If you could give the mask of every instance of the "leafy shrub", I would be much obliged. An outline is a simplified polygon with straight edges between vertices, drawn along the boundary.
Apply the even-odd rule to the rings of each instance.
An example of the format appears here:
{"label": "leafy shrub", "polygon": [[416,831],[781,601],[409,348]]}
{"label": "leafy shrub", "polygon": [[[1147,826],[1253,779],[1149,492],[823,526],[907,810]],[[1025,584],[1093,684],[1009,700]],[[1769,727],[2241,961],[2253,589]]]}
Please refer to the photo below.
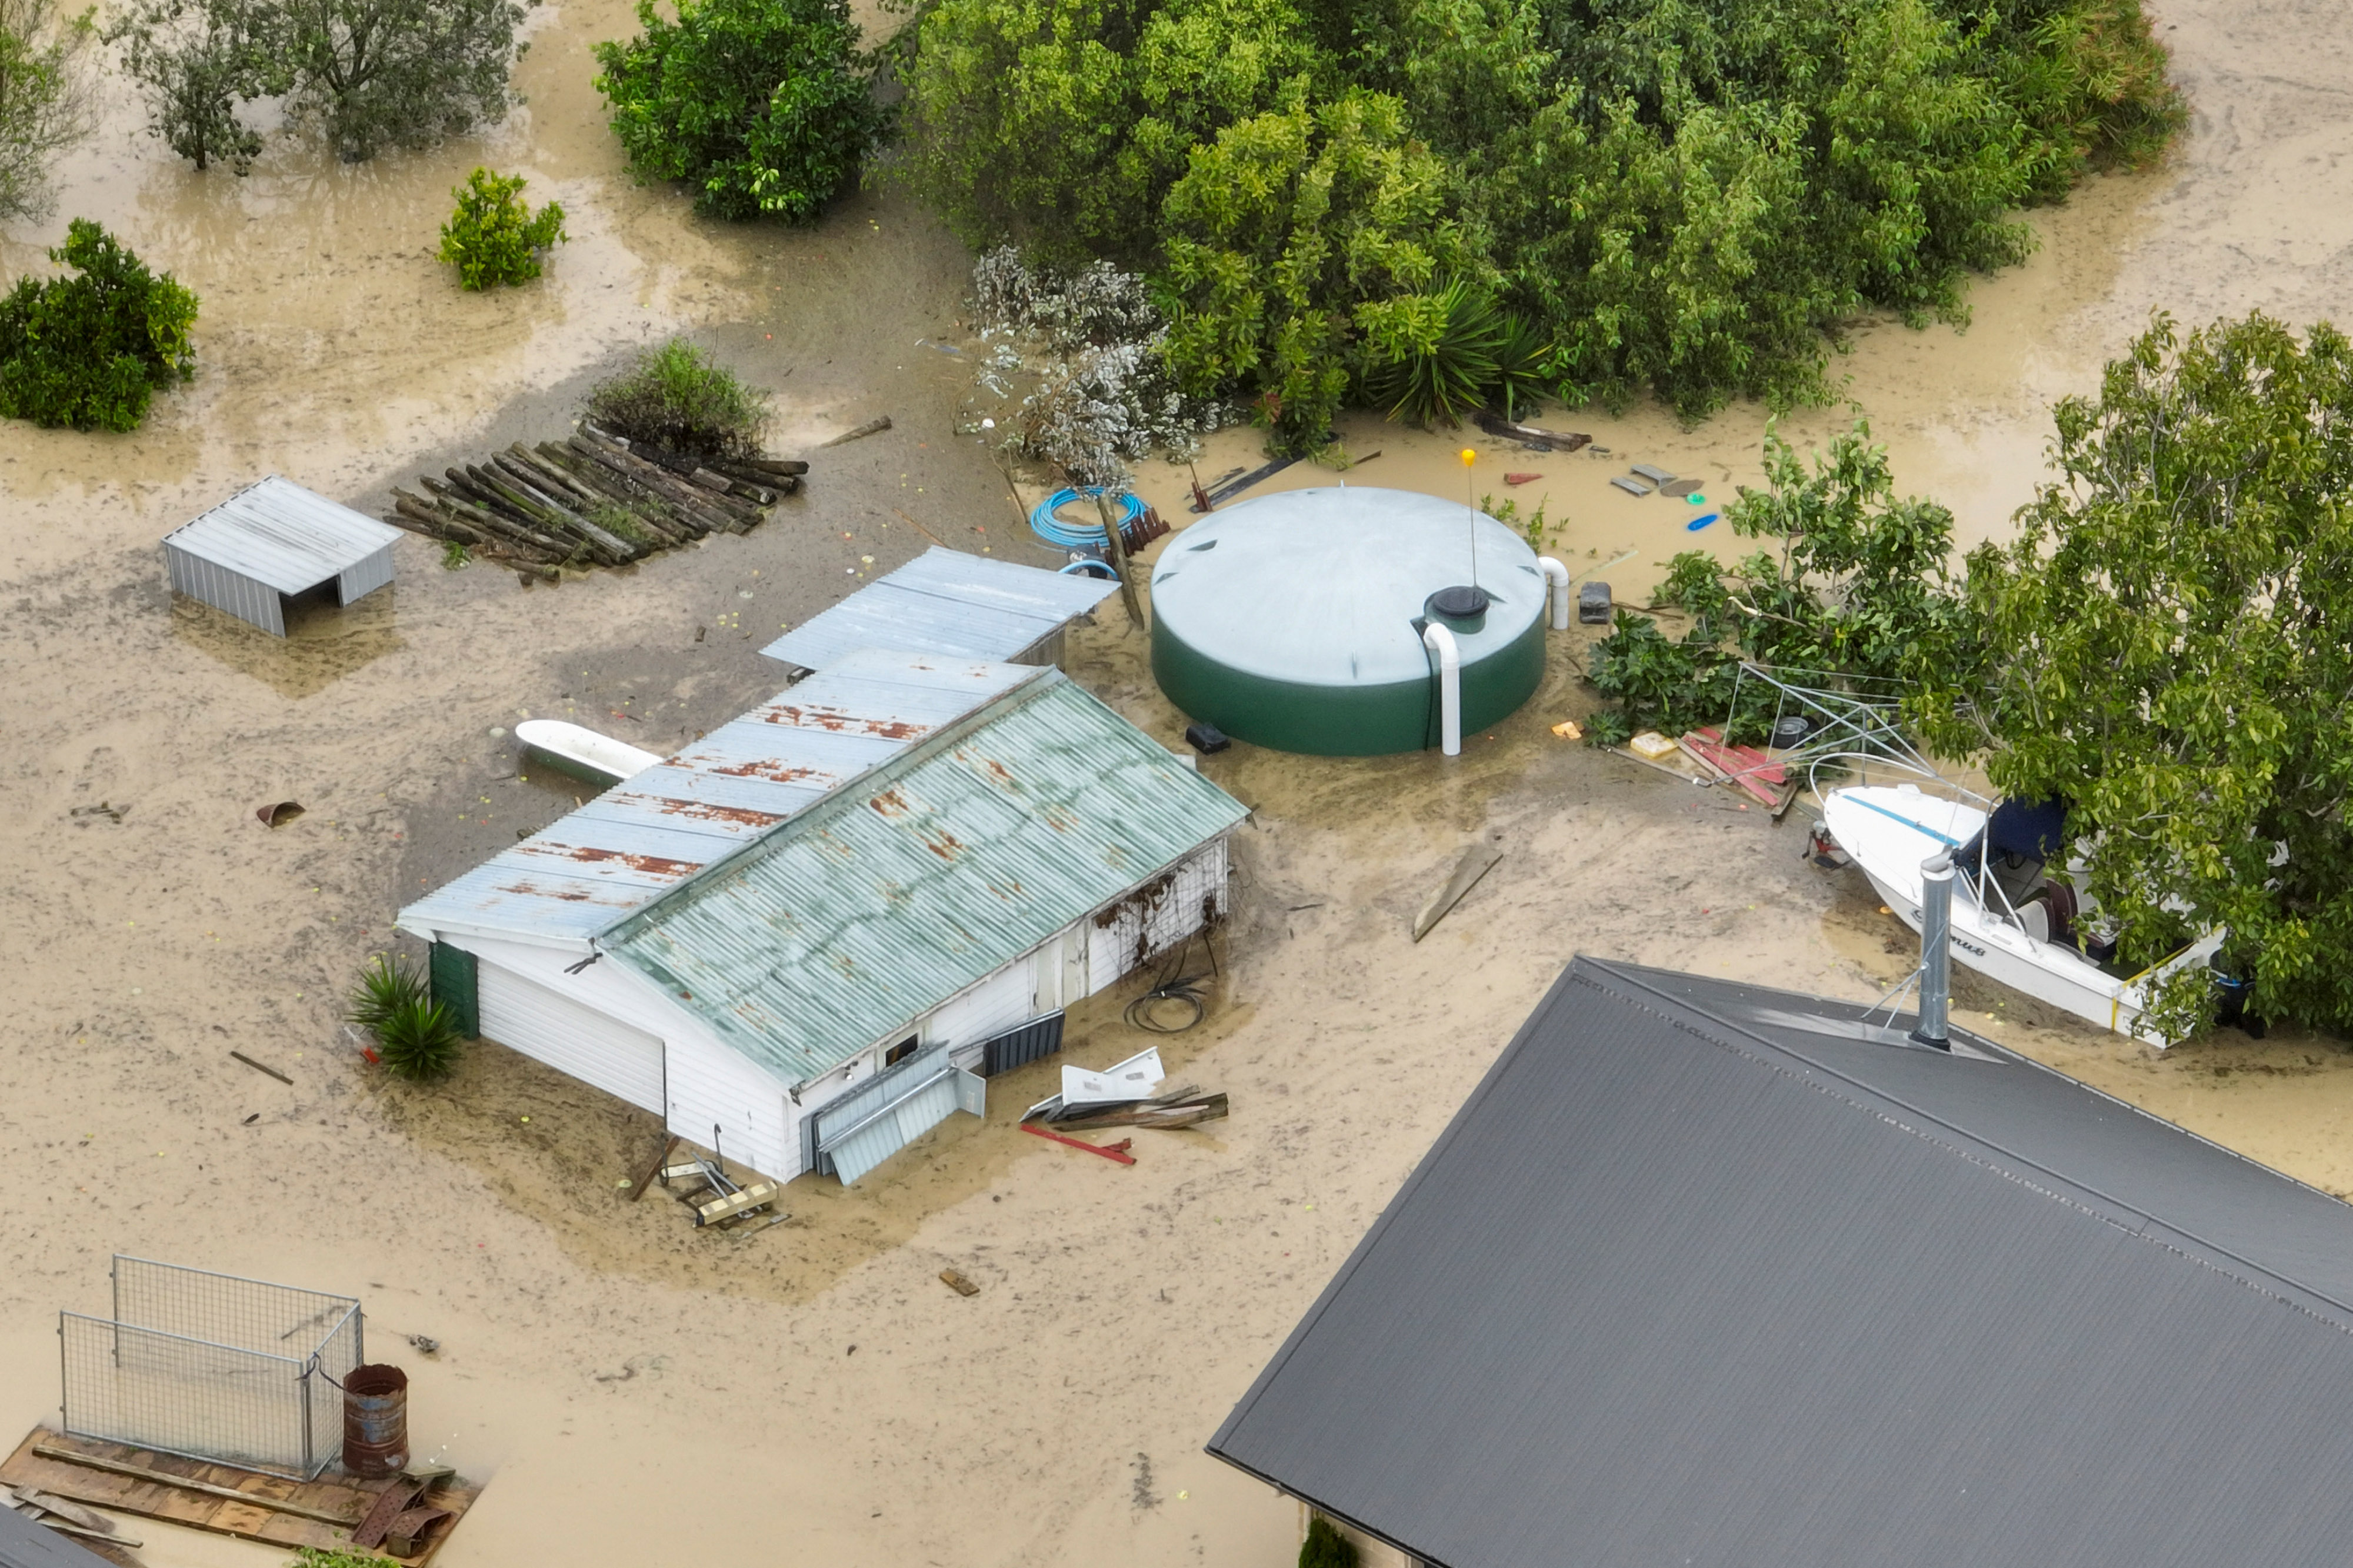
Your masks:
{"label": "leafy shrub", "polygon": [[1356,1547],[1323,1515],[1317,1513],[1312,1520],[1298,1558],[1298,1568],[1356,1568],[1359,1555]]}
{"label": "leafy shrub", "polygon": [[588,395],[585,412],[595,424],[617,435],[679,453],[722,458],[756,457],[770,416],[768,395],[745,385],[731,370],[714,363],[702,351],[682,339],[675,339],[640,354],[630,370],[596,384]]}
{"label": "leafy shrub", "polygon": [[1011,240],[1060,269],[1074,269],[1094,257],[1140,266],[1157,258],[1160,237],[1154,224],[1166,193],[1186,173],[1191,154],[1229,127],[1267,110],[1321,70],[1324,60],[1289,0],[937,0],[915,26],[913,58],[905,67],[913,134],[904,170],[916,187],[975,248]]}
{"label": "leafy shrub", "polygon": [[279,64],[266,89],[289,94],[288,108],[297,117],[320,123],[339,157],[347,162],[365,161],[385,146],[421,148],[502,118],[512,100],[510,75],[520,50],[513,36],[525,13],[518,0],[249,0],[264,16]]}
{"label": "leafy shrub", "polygon": [[[2075,881],[2120,930],[2120,955],[2138,964],[2158,961],[2200,930],[2225,929],[2224,964],[2253,982],[2250,1011],[2342,1035],[2353,1022],[2353,828],[2342,805],[2353,744],[2342,710],[2353,680],[2353,573],[2352,452],[2343,439],[2344,410],[2353,406],[2353,341],[2324,322],[2301,336],[2257,313],[2184,334],[2162,316],[2105,371],[2099,395],[2061,401],[2050,456],[2059,479],[2041,489],[2012,542],[1981,545],[1968,560],[1968,632],[1989,656],[1936,659],[1934,691],[1916,706],[1929,739],[1949,755],[1982,752],[1987,774],[2007,795],[2069,801],[2068,831],[2087,868]],[[2179,1038],[2211,1017],[2211,983],[2194,965],[2162,989],[2151,1022]]]}
{"label": "leafy shrub", "polygon": [[[908,175],[971,243],[1011,241],[1068,270],[1099,258],[1152,275],[1170,307],[1169,361],[1189,393],[1249,398],[1283,447],[1314,445],[1344,396],[1396,399],[1393,371],[1439,368],[1432,279],[1459,278],[1526,325],[1484,395],[1513,404],[1555,393],[1620,401],[1649,389],[1694,418],[1740,395],[1783,404],[1824,398],[1826,357],[1852,317],[1883,309],[1913,322],[1963,319],[1966,278],[2021,259],[2031,240],[2011,210],[2061,194],[2084,169],[2153,157],[2182,119],[2137,0],[935,0],[911,31]],[[1414,399],[1433,411],[1456,398],[1424,382]]]}
{"label": "leafy shrub", "polygon": [[64,247],[50,251],[51,259],[73,268],[76,275],[43,280],[26,276],[0,303],[0,416],[25,418],[43,426],[130,431],[142,423],[153,392],[194,376],[194,354],[188,331],[197,313],[197,298],[167,274],[158,277],[91,219],[75,219]]}
{"label": "leafy shrub", "polygon": [[550,201],[535,216],[519,195],[527,182],[521,176],[497,176],[478,165],[464,186],[452,189],[458,204],[449,221],[442,227],[439,259],[459,268],[462,287],[472,291],[502,285],[518,285],[542,274],[538,252],[564,240],[562,206]]}
{"label": "leafy shrub", "polygon": [[264,8],[247,0],[141,0],[107,29],[106,40],[122,46],[123,70],[141,86],[149,105],[149,132],[202,172],[219,160],[239,176],[248,173],[262,146],[262,137],[239,118],[238,106],[264,94],[275,71],[269,45],[269,18]]}
{"label": "leafy shrub", "polygon": [[0,223],[43,216],[51,209],[50,157],[87,134],[91,123],[80,57],[93,36],[90,13],[60,10],[56,0],[0,0]]}
{"label": "leafy shrub", "polygon": [[1170,189],[1163,212],[1166,265],[1161,289],[1171,317],[1166,354],[1183,388],[1198,396],[1238,389],[1279,447],[1298,451],[1322,446],[1350,384],[1357,308],[1428,288],[1440,273],[1464,273],[1472,255],[1458,226],[1442,216],[1445,171],[1433,155],[1409,139],[1398,100],[1355,90],[1320,106],[1294,89],[1282,108],[1234,125],[1193,155],[1187,174]]}
{"label": "leafy shrub", "polygon": [[297,1549],[295,1556],[288,1562],[287,1568],[400,1568],[393,1560],[347,1547],[332,1548],[302,1547]]}
{"label": "leafy shrub", "polygon": [[1672,735],[1700,723],[1731,726],[1728,738],[1743,743],[1761,741],[1772,713],[1771,689],[1753,681],[1743,689],[1755,706],[1734,711],[1736,668],[1741,659],[1809,672],[1809,679],[1851,683],[1881,696],[1894,683],[1971,669],[1977,657],[1967,608],[1947,572],[1953,521],[1946,508],[1916,498],[1895,500],[1884,449],[1870,443],[1867,425],[1859,421],[1809,467],[1777,434],[1766,442],[1767,489],[1743,489],[1724,510],[1736,533],[1778,541],[1778,552],[1757,552],[1728,571],[1704,551],[1674,556],[1658,599],[1692,617],[1682,639],[1670,639],[1650,617],[1622,613],[1590,657],[1588,679],[1619,710],[1598,741],[1653,727]]}
{"label": "leafy shrub", "polygon": [[696,187],[696,211],[732,220],[766,216],[805,223],[855,176],[882,123],[845,0],[679,0],[677,23],[664,21],[649,0],[640,0],[637,13],[643,33],[627,43],[598,43],[596,88],[611,105],[610,123],[640,178],[686,181]]}
{"label": "leafy shrub", "polygon": [[1142,278],[1098,261],[1071,275],[1029,268],[1012,247],[985,254],[974,270],[974,317],[989,349],[976,378],[982,392],[1004,399],[1026,384],[1027,395],[1014,410],[996,421],[1005,451],[1057,465],[1076,485],[1114,489],[1133,482],[1130,462],[1156,451],[1178,460],[1197,455],[1201,438],[1221,424],[1224,410],[1213,401],[1189,397],[1177,386],[1162,353],[1167,328]]}

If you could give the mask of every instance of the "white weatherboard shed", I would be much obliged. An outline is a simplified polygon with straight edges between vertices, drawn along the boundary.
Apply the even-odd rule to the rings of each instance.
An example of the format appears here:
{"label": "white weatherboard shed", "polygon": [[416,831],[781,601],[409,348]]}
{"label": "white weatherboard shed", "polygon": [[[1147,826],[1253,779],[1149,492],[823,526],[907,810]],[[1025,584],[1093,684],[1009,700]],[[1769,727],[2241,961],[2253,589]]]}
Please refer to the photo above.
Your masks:
{"label": "white weatherboard shed", "polygon": [[170,584],[174,591],[202,601],[274,635],[285,636],[284,600],[333,583],[338,605],[347,605],[393,581],[392,547],[403,532],[272,474],[165,535],[164,545]]}
{"label": "white weatherboard shed", "polygon": [[660,1116],[674,1132],[773,1177],[830,1171],[851,1182],[946,1115],[980,1109],[980,1076],[1059,1047],[1060,1010],[1186,937],[1225,909],[1228,836],[1244,808],[1054,669],[868,650],[850,655],[402,911],[400,928],[433,942],[436,988],[488,1037]]}

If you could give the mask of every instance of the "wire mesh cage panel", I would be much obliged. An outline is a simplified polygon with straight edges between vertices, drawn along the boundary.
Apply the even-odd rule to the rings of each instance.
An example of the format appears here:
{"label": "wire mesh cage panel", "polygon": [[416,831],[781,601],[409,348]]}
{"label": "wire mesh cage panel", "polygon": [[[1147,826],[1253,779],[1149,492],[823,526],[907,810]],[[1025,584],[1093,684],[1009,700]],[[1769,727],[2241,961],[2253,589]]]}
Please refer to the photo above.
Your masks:
{"label": "wire mesh cage panel", "polygon": [[111,1320],[62,1312],[63,1426],[66,1432],[305,1479],[315,1478],[340,1450],[342,1383],[364,1359],[364,1322],[358,1301],[349,1298],[119,1256],[113,1265],[115,1309]]}

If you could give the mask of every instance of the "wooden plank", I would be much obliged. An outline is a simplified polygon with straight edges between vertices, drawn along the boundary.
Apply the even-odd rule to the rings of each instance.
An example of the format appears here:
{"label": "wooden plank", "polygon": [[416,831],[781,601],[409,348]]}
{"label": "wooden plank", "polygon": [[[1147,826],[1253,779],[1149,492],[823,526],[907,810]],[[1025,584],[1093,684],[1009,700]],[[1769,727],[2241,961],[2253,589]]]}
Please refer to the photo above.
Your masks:
{"label": "wooden plank", "polygon": [[1484,844],[1472,847],[1462,855],[1449,879],[1418,913],[1410,934],[1417,943],[1503,858],[1503,851]]}
{"label": "wooden plank", "polygon": [[144,1480],[216,1499],[254,1504],[280,1512],[347,1527],[358,1521],[349,1514],[339,1515],[289,1500],[258,1496],[255,1492],[174,1474],[153,1468],[77,1451],[51,1444],[36,1444],[33,1451],[38,1456]]}
{"label": "wooden plank", "polygon": [[1076,1149],[1097,1154],[1124,1165],[1133,1165],[1137,1163],[1126,1151],[1133,1141],[1124,1140],[1113,1145],[1099,1145],[1050,1131],[1034,1123],[1023,1123],[1020,1131]]}

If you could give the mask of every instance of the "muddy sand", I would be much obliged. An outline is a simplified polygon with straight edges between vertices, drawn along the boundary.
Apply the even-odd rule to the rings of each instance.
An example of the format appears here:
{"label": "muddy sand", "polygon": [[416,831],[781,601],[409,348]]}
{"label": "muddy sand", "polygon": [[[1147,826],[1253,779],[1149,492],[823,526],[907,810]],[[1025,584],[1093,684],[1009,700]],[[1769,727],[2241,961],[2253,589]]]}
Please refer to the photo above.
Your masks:
{"label": "muddy sand", "polygon": [[[1140,1133],[1132,1170],[1016,1135],[1029,1076],[998,1084],[988,1121],[956,1118],[856,1188],[795,1183],[787,1225],[745,1237],[695,1235],[676,1205],[625,1189],[659,1143],[651,1121],[489,1044],[447,1085],[405,1089],[365,1068],[337,1024],[340,996],[402,902],[571,807],[570,793],[512,776],[512,725],[564,714],[661,750],[781,685],[755,651],[770,636],[937,540],[1038,563],[1005,478],[972,440],[961,248],[900,196],[861,192],[805,233],[698,223],[674,192],[632,186],[596,115],[586,47],[628,26],[626,5],[573,2],[537,11],[518,115],[484,137],[352,170],[281,143],[244,183],[173,164],[117,97],[101,136],[71,160],[57,223],[0,234],[0,268],[31,268],[70,216],[96,216],[201,293],[200,374],[130,437],[0,428],[0,564],[8,589],[0,834],[13,872],[0,1078],[0,1426],[11,1436],[55,1412],[57,1310],[102,1310],[114,1251],[357,1293],[375,1349],[410,1369],[417,1446],[492,1482],[443,1562],[1080,1563],[1281,1564],[1295,1542],[1296,1510],[1201,1454],[1199,1447],[1570,954],[1582,951],[1851,996],[1874,994],[1905,967],[1910,942],[1859,885],[1801,862],[1802,829],[1551,737],[1546,725],[1585,710],[1582,632],[1556,640],[1546,691],[1458,760],[1311,761],[1238,749],[1204,765],[1256,812],[1238,839],[1236,910],[1208,1021],[1164,1047],[1184,1076],[1231,1093],[1234,1116],[1204,1133]],[[2038,477],[2048,410],[2163,306],[2189,321],[2259,305],[2300,321],[2345,298],[2353,178],[2343,120],[2353,15],[2317,4],[2206,4],[2163,9],[2199,118],[2174,163],[2031,216],[2044,243],[2030,265],[1979,284],[1968,331],[1870,326],[1835,367],[1894,451],[1900,482],[1953,503],[1968,539],[1997,535]],[[691,331],[777,393],[783,451],[890,413],[891,433],[818,454],[807,493],[753,533],[548,590],[405,540],[395,588],[275,643],[164,594],[156,538],[239,484],[273,470],[373,510],[390,485],[506,440],[559,435],[585,383],[640,342]],[[2334,1041],[2223,1035],[2158,1058],[1980,986],[1962,991],[1962,1021],[2331,1191],[2353,1192],[2353,1057]],[[1613,452],[1559,458],[1475,438],[1474,488],[1546,505],[1552,549],[1637,598],[1690,534],[1688,504],[1609,490],[1619,461],[1652,460],[1724,488],[1757,477],[1761,410],[1735,409],[1693,431],[1645,408],[1550,414]],[[449,187],[484,162],[565,203],[572,237],[537,285],[484,299],[461,295],[430,257]],[[1459,439],[1352,419],[1348,480],[1460,493]],[[1116,605],[1073,641],[1073,672],[1159,736],[1177,733]],[[1407,934],[1427,889],[1482,835],[1506,858],[1424,942]],[[259,1565],[276,1553],[142,1522],[150,1563]],[[1112,994],[1074,1016],[1068,1059],[1101,1065],[1136,1047]],[[1244,431],[1213,441],[1204,476],[1260,460]],[[1174,517],[1185,474],[1158,468],[1145,488]],[[291,797],[309,812],[273,832],[252,809]],[[1824,409],[1784,426],[1815,439],[1847,416]],[[284,1070],[290,1089],[229,1059],[235,1048]],[[951,1264],[983,1287],[967,1300],[935,1279]],[[1303,464],[1265,488],[1333,481]]]}

